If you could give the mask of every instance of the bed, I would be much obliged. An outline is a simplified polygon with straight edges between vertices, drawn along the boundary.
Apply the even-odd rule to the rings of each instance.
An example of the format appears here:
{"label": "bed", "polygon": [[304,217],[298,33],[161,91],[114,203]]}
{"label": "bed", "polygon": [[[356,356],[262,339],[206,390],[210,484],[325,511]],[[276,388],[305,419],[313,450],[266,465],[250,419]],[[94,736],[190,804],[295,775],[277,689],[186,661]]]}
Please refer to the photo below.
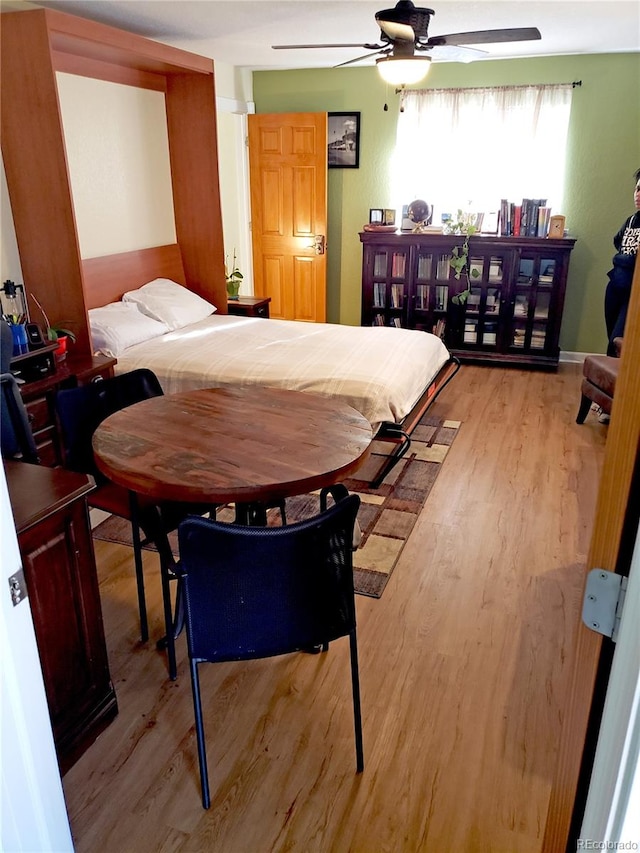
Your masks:
{"label": "bed", "polygon": [[134,278],[122,277],[123,264],[117,265],[120,282],[115,284],[108,275],[91,276],[91,263],[84,277],[90,281],[89,316],[95,349],[117,357],[116,372],[120,373],[141,367],[153,369],[166,393],[225,385],[274,387],[316,393],[344,401],[362,413],[370,422],[377,438],[394,443],[389,459],[372,484],[375,488],[410,447],[410,436],[420,418],[457,371],[460,365],[437,336],[420,331],[381,327],[360,327],[235,316],[211,312],[215,306],[175,282],[179,274],[165,279],[170,269],[165,265],[156,279],[146,264],[140,270],[138,253]]}

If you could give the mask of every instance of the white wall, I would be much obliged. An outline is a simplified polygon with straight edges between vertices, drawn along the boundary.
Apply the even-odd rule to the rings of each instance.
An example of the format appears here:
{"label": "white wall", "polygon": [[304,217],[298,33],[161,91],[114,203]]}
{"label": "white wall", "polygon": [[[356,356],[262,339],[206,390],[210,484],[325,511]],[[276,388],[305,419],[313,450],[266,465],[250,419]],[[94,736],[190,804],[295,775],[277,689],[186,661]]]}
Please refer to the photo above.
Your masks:
{"label": "white wall", "polygon": [[[67,74],[58,73],[57,78],[81,253],[83,259],[175,242],[164,97],[161,93]],[[218,118],[220,184],[225,252],[230,258],[236,247],[238,265],[245,276],[243,292],[251,294],[251,248],[248,224],[250,218],[247,193],[246,113],[253,111],[251,73],[222,63],[215,63]],[[22,275],[3,165],[0,183],[0,279],[25,283]]]}
{"label": "white wall", "polygon": [[14,226],[9,199],[4,163],[2,160],[0,171],[0,278],[2,282],[8,279],[23,284],[23,279]]}
{"label": "white wall", "polygon": [[90,258],[176,242],[164,93],[58,72],[57,82],[81,257]]}

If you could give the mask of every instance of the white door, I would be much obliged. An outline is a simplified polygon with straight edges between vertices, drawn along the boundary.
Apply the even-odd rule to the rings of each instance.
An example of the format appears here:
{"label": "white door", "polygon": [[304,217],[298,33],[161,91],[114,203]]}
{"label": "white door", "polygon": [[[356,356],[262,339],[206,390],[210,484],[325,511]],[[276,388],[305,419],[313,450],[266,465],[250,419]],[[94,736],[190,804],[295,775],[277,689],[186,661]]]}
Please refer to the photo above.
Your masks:
{"label": "white door", "polygon": [[0,465],[0,519],[2,566],[0,574],[0,644],[2,663],[0,667],[2,779],[1,822],[0,850],[16,853],[33,853],[37,851],[73,852],[73,847],[60,778],[28,596],[14,607],[10,593],[9,579],[20,569],[21,563],[13,517],[8,495],[4,468]]}
{"label": "white door", "polygon": [[625,842],[635,843],[635,850],[640,846],[640,534],[637,538],[629,574],[628,586],[607,692],[591,780],[580,837],[584,841],[618,844],[598,849],[628,849],[623,846]]}

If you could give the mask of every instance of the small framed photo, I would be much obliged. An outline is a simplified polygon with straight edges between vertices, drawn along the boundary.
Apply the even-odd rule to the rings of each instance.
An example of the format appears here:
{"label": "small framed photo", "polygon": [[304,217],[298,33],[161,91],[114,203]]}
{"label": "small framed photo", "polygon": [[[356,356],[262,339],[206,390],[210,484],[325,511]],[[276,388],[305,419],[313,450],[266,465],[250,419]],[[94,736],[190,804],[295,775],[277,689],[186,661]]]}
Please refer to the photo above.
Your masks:
{"label": "small framed photo", "polygon": [[480,233],[485,234],[497,235],[498,231],[499,218],[499,214],[496,210],[483,214],[480,224]]}
{"label": "small framed photo", "polygon": [[549,224],[548,238],[555,239],[561,239],[564,237],[565,223],[566,223],[565,216],[561,215],[555,215],[550,217]]}
{"label": "small framed photo", "polygon": [[328,168],[359,168],[360,126],[360,112],[328,112]]}

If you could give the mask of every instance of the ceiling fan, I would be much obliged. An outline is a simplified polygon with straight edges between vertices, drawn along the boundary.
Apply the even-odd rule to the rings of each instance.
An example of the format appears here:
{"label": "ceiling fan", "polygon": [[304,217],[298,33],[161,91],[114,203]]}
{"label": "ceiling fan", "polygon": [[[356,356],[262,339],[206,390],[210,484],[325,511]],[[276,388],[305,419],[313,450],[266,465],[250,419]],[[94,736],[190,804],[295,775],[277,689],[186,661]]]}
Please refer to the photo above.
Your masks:
{"label": "ceiling fan", "polygon": [[371,52],[342,63],[337,68],[377,56],[376,63],[381,75],[386,82],[396,85],[408,85],[416,83],[425,76],[433,59],[469,61],[487,52],[467,46],[504,42],[535,40],[542,38],[536,27],[483,30],[436,36],[428,36],[429,19],[436,13],[432,9],[416,7],[411,0],[399,0],[394,8],[379,11],[375,16],[380,32],[379,43],[272,45],[273,49],[300,49],[363,48]]}

